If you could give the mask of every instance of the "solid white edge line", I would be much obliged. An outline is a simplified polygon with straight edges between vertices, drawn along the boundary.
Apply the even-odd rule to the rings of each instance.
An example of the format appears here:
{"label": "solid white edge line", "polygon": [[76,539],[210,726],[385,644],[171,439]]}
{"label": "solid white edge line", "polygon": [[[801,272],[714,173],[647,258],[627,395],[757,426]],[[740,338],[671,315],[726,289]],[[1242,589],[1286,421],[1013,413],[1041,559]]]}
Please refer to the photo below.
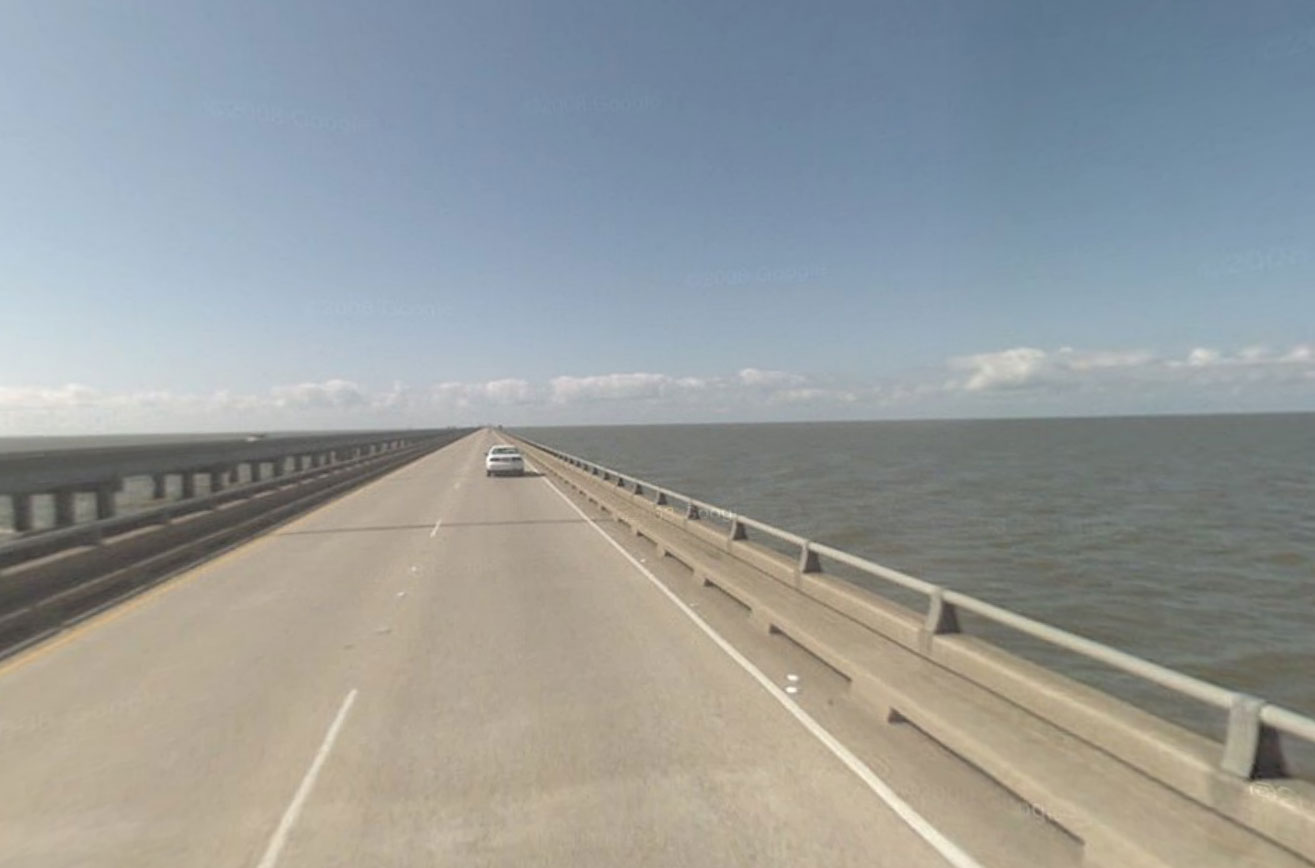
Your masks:
{"label": "solid white edge line", "polygon": [[955,868],[982,868],[981,864],[941,832],[901,798],[860,759],[842,744],[714,629],[601,528],[558,488],[545,474],[541,476],[551,489],[618,551],[711,639],[723,651],[748,673],[879,797],[901,819]]}
{"label": "solid white edge line", "polygon": [[324,763],[357,696],[358,691],[354,688],[347,695],[329,729],[312,763],[274,833],[257,868],[274,868],[285,845],[291,829],[296,822]]}
{"label": "solid white edge line", "polygon": [[435,537],[441,525],[442,520],[440,517],[436,522],[429,536],[431,539]]}

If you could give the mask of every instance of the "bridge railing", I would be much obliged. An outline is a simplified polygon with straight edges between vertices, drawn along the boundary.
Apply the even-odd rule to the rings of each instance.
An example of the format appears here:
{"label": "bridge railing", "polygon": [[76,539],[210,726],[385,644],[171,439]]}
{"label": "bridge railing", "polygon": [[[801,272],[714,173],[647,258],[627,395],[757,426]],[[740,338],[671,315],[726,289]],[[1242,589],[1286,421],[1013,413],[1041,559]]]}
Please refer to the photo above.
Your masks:
{"label": "bridge railing", "polygon": [[746,540],[748,527],[798,551],[800,573],[822,572],[819,557],[844,564],[865,574],[925,596],[924,631],[931,636],[963,632],[957,614],[962,609],[1007,628],[1113,668],[1229,714],[1219,768],[1228,775],[1245,779],[1268,774],[1282,766],[1282,752],[1275,731],[1315,745],[1315,719],[1241,691],[1233,690],[1178,671],[937,584],[904,573],[751,518],[525,438],[519,438],[556,458],[639,496],[653,495],[653,506],[674,509],[681,503],[686,518],[696,520],[711,518],[724,525],[727,541]]}
{"label": "bridge railing", "polygon": [[395,455],[391,450],[375,453],[288,472],[258,480],[226,487],[220,490],[182,499],[169,501],[107,518],[99,518],[66,526],[34,531],[0,541],[0,568],[79,546],[97,546],[106,538],[155,525],[168,524],[185,516],[218,508],[230,502],[244,500],[329,474],[344,472]]}

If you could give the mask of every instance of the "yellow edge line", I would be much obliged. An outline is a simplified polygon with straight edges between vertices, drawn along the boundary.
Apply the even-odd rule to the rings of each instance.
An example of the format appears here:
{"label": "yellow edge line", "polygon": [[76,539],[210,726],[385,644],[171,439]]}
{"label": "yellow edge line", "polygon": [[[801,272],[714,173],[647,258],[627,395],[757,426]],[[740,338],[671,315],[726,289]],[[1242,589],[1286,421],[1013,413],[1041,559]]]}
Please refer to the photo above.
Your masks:
{"label": "yellow edge line", "polygon": [[[170,592],[189,584],[211,570],[240,556],[247,555],[271,541],[277,534],[268,532],[178,575],[124,603],[96,615],[65,632],[52,637],[0,664],[0,678],[83,637],[88,633],[120,618]],[[353,491],[320,506],[287,524],[276,528],[279,532],[285,532],[314,517],[320,512],[343,504],[391,476],[393,471]]]}

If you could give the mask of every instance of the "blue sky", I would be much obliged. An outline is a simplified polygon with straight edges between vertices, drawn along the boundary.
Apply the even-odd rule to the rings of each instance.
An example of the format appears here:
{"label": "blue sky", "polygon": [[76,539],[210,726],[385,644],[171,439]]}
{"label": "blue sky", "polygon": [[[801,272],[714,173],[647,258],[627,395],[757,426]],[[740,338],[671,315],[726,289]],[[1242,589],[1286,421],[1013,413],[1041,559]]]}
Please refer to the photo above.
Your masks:
{"label": "blue sky", "polygon": [[1315,237],[1315,6],[1304,2],[1144,2],[664,3],[51,2],[5,3],[0,30],[0,434],[417,424],[678,421],[1315,409]]}

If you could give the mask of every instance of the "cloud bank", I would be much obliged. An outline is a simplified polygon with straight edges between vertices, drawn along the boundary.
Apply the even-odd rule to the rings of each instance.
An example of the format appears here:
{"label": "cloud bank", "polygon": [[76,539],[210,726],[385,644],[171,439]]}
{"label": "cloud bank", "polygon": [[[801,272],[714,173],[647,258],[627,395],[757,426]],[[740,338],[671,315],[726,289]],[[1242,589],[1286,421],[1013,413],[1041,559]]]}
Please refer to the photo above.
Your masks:
{"label": "cloud bank", "polygon": [[725,375],[685,376],[643,371],[557,376],[542,380],[503,378],[477,382],[438,380],[425,385],[394,384],[373,388],[342,378],[275,386],[259,393],[181,393],[168,391],[106,392],[84,384],[49,386],[0,386],[0,435],[318,428],[467,425],[504,421],[508,424],[587,424],[636,422],[961,416],[1315,409],[1315,348],[1305,344],[1279,350],[1256,345],[1231,351],[1199,346],[1173,356],[1145,350],[1081,350],[1066,346],[1049,350],[1024,346],[948,358],[942,365],[900,377],[839,379],[750,367]]}

